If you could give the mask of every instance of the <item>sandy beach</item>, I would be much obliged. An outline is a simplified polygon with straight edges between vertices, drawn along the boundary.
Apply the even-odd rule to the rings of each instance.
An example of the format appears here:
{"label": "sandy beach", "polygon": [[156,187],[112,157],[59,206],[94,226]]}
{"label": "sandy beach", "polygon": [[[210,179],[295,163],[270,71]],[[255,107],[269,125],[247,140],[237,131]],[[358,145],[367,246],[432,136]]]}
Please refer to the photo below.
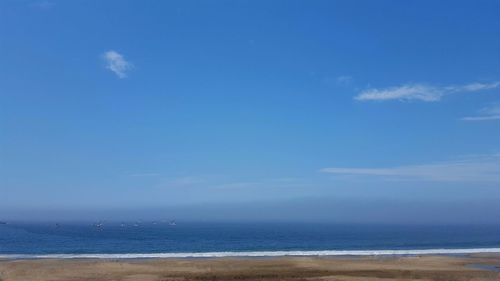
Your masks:
{"label": "sandy beach", "polygon": [[307,257],[259,258],[224,258],[202,259],[165,259],[121,260],[70,259],[62,260],[53,259],[39,260],[6,260],[0,261],[0,280],[5,281],[37,281],[108,280],[141,281],[194,280],[323,280],[348,281],[361,280],[365,281],[386,280],[500,280],[500,272],[476,268],[470,264],[478,264],[494,266],[500,266],[500,255],[491,254],[455,257],[451,256],[371,257]]}

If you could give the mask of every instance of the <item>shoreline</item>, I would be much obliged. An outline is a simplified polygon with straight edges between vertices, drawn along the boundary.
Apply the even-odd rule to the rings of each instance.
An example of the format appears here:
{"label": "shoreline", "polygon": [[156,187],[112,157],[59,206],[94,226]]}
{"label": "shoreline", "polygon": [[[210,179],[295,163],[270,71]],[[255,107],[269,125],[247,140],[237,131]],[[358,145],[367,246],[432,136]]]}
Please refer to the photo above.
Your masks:
{"label": "shoreline", "polygon": [[322,257],[335,256],[339,257],[384,256],[412,256],[435,255],[451,256],[455,255],[484,254],[490,253],[495,254],[500,254],[500,248],[459,248],[455,249],[418,249],[396,250],[335,250],[303,251],[298,250],[290,251],[235,251],[213,252],[192,252],[170,253],[106,253],[96,254],[92,253],[74,254],[0,254],[0,259],[6,260],[17,259],[160,259],[165,258],[169,259],[184,258],[211,258],[252,257],[258,258],[271,257]]}

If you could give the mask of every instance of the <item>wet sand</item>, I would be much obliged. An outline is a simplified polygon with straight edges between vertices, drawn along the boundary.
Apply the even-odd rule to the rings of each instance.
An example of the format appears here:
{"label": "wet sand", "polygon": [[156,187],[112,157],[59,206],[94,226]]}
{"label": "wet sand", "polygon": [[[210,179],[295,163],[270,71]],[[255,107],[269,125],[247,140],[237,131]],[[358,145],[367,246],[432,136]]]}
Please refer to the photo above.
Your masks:
{"label": "wet sand", "polygon": [[103,280],[138,281],[198,280],[320,280],[350,281],[359,280],[363,281],[390,280],[437,280],[441,281],[456,280],[475,280],[479,281],[500,280],[500,273],[489,270],[470,267],[470,264],[486,264],[500,267],[500,255],[487,254],[456,257],[448,256],[376,257],[320,257],[250,258],[177,259],[113,260],[74,260],[70,259],[62,260],[8,260],[0,261],[0,279],[4,281],[55,281],[59,280],[70,281]]}

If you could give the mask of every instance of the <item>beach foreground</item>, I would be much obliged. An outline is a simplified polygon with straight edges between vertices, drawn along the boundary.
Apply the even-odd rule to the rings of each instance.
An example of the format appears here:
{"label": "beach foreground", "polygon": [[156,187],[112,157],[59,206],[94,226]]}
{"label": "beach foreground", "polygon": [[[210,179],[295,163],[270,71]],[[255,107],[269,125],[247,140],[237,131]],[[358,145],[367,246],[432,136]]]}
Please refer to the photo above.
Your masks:
{"label": "beach foreground", "polygon": [[73,259],[58,260],[54,259],[40,260],[8,260],[0,261],[0,279],[4,281],[57,280],[71,281],[100,280],[146,281],[189,280],[328,280],[345,281],[360,280],[364,281],[387,280],[500,280],[500,273],[471,267],[471,264],[481,264],[493,266],[500,266],[500,255],[491,254],[458,257],[446,256],[379,257],[315,257],[251,258],[178,259],[109,260],[81,259],[77,260]]}

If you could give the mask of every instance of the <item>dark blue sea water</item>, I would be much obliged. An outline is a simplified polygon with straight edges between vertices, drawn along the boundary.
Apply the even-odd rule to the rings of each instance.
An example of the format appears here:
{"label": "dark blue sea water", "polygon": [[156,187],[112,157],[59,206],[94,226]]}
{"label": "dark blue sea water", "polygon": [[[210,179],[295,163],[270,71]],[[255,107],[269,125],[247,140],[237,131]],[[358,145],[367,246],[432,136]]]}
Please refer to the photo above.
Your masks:
{"label": "dark blue sea water", "polygon": [[298,223],[187,223],[179,222],[174,226],[167,223],[141,222],[143,223],[104,223],[101,228],[88,223],[61,223],[57,225],[53,223],[10,223],[6,225],[0,225],[0,256],[21,255],[72,254],[134,254],[230,252],[267,252],[285,251],[297,253],[305,251],[313,254],[317,251],[360,251],[368,253],[379,250],[465,249],[491,248],[500,248],[500,226],[422,226],[322,224]]}

